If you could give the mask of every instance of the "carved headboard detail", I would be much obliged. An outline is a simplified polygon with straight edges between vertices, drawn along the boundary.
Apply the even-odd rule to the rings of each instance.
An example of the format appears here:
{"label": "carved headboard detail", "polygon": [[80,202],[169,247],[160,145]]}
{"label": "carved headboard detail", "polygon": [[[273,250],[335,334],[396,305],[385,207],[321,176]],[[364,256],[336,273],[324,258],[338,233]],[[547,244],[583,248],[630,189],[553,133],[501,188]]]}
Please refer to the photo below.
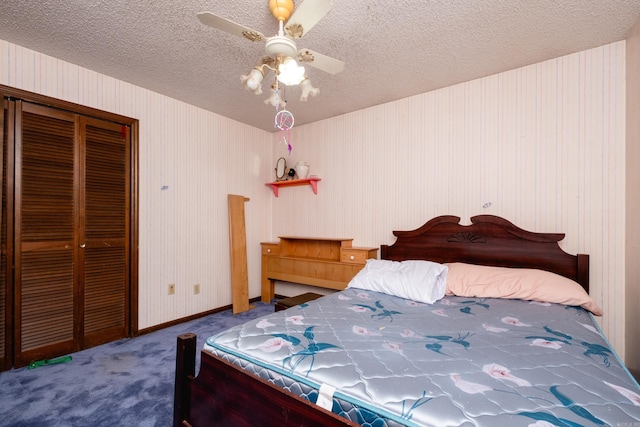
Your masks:
{"label": "carved headboard detail", "polygon": [[458,232],[448,237],[447,241],[451,243],[455,242],[458,243],[486,243],[486,239],[478,234],[469,232]]}
{"label": "carved headboard detail", "polygon": [[458,216],[440,216],[430,220],[418,229],[407,231],[393,231],[397,241],[390,245],[381,245],[381,258],[399,261],[410,259],[430,260],[438,263],[456,262],[505,267],[541,269],[565,276],[579,283],[588,291],[589,279],[589,256],[584,254],[572,255],[561,249],[558,243],[566,236],[562,233],[539,233],[523,230],[505,219],[494,215],[479,215],[471,218],[471,225],[460,225]]}

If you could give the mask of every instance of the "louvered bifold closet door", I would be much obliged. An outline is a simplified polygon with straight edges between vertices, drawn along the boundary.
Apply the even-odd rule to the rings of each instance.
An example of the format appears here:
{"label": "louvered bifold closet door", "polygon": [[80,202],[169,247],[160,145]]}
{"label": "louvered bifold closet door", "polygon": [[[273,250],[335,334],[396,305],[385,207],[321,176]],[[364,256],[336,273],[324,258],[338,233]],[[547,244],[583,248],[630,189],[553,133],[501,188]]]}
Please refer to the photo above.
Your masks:
{"label": "louvered bifold closet door", "polygon": [[129,290],[129,247],[127,243],[129,238],[129,171],[130,156],[128,127],[93,119],[82,119],[82,129],[84,129],[84,192],[84,225],[81,236],[84,296],[84,347],[93,346],[127,336],[129,320],[128,294]]}
{"label": "louvered bifold closet door", "polygon": [[81,293],[76,278],[79,273],[78,266],[75,261],[78,249],[77,222],[79,207],[74,199],[79,183],[79,171],[76,165],[79,154],[77,140],[79,121],[78,115],[17,101],[16,105],[15,158],[15,217],[14,222],[15,246],[15,292],[14,367],[23,366],[33,361],[71,352],[78,349],[78,325],[79,307],[76,298]]}
{"label": "louvered bifold closet door", "polygon": [[11,343],[10,326],[12,323],[11,297],[12,293],[12,283],[7,280],[8,273],[7,256],[9,249],[7,235],[7,195],[14,182],[7,182],[7,161],[9,142],[9,122],[10,124],[8,105],[7,101],[3,99],[3,113],[0,117],[0,125],[2,141],[2,150],[0,151],[2,170],[0,190],[2,193],[2,198],[0,225],[0,371],[9,369],[11,366]]}

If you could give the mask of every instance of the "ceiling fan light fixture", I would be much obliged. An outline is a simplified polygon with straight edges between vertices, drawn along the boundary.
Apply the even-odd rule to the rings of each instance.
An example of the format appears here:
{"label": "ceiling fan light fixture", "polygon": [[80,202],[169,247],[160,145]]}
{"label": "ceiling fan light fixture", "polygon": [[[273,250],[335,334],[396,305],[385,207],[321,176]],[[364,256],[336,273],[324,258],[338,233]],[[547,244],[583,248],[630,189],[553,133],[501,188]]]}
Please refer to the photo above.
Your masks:
{"label": "ceiling fan light fixture", "polygon": [[283,62],[278,65],[277,79],[282,83],[288,86],[297,85],[301,83],[305,77],[305,70],[303,66],[299,66],[296,60],[288,56]]}
{"label": "ceiling fan light fixture", "polygon": [[254,67],[248,75],[242,75],[241,79],[246,89],[252,92],[257,95],[262,94],[262,89],[261,84],[264,77],[264,73],[260,67]]}
{"label": "ceiling fan light fixture", "polygon": [[281,96],[280,92],[277,88],[276,85],[272,85],[271,89],[271,93],[270,97],[265,100],[264,101],[265,104],[269,104],[278,109],[284,109],[286,106],[286,101],[283,100]]}
{"label": "ceiling fan light fixture", "polygon": [[309,96],[313,96],[312,97],[316,96],[319,92],[319,88],[313,87],[309,79],[305,76],[302,82],[300,83],[301,91],[300,101],[304,101],[303,102],[307,101]]}

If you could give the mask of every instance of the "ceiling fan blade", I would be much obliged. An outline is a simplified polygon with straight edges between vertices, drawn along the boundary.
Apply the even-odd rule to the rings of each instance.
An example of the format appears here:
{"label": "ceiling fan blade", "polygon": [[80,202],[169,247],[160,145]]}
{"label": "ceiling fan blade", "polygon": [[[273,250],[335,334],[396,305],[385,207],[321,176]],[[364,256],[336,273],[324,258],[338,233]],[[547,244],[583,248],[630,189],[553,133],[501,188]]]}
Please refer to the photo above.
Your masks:
{"label": "ceiling fan blade", "polygon": [[306,34],[314,25],[328,13],[332,6],[332,0],[306,0],[296,8],[293,14],[285,26],[285,31],[290,37],[299,38]]}
{"label": "ceiling fan blade", "polygon": [[343,61],[306,49],[301,49],[298,53],[298,60],[304,63],[308,63],[309,65],[331,74],[336,74],[343,71],[345,65]]}
{"label": "ceiling fan blade", "polygon": [[211,27],[224,31],[231,34],[243,37],[251,41],[261,41],[265,39],[264,35],[261,33],[222,17],[216,15],[210,12],[201,12],[197,14],[198,19],[204,24]]}

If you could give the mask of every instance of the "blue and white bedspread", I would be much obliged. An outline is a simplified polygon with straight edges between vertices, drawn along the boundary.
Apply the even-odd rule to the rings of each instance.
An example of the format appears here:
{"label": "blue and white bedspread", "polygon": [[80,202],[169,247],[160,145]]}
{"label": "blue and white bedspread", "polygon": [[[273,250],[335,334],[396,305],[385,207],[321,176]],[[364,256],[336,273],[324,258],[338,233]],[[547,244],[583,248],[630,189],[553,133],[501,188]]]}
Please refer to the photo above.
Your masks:
{"label": "blue and white bedspread", "polygon": [[334,387],[333,411],[363,425],[480,426],[640,426],[640,389],[597,328],[590,314],[580,308],[516,300],[446,297],[431,306],[375,292],[347,289],[309,303],[266,316],[208,338],[204,348],[314,402],[322,385]]}

